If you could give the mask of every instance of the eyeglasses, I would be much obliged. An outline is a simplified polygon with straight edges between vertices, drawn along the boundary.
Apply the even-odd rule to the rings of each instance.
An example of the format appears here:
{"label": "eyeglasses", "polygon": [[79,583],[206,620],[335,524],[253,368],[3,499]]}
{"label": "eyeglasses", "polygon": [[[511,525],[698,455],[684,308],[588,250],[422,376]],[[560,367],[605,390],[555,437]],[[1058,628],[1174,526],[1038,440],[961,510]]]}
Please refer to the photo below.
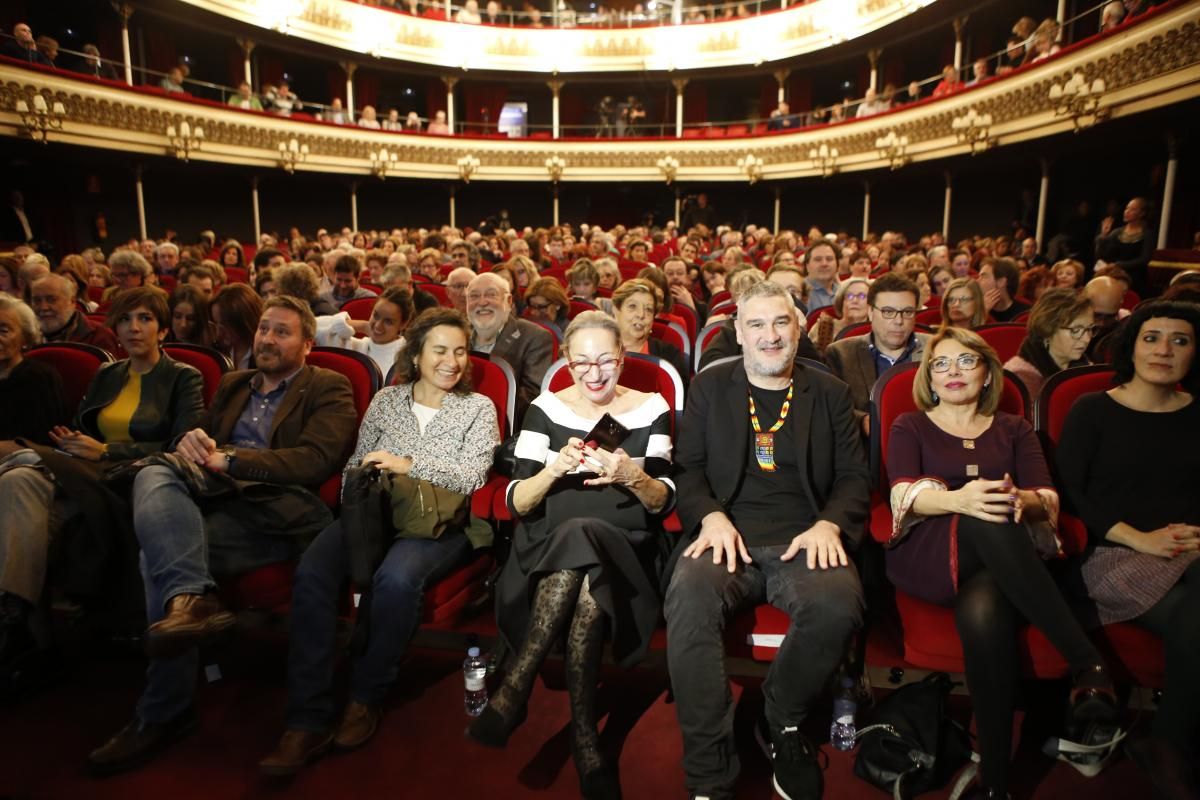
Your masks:
{"label": "eyeglasses", "polygon": [[902,309],[898,309],[891,307],[875,307],[875,310],[879,312],[883,319],[888,320],[895,319],[898,314],[904,319],[909,320],[914,319],[917,313],[917,309],[911,307]]}
{"label": "eyeglasses", "polygon": [[962,354],[955,359],[951,359],[947,357],[941,357],[933,359],[930,363],[931,371],[937,373],[945,373],[950,370],[952,363],[956,363],[960,370],[965,371],[972,371],[978,367],[983,360],[981,356],[970,354]]}
{"label": "eyeglasses", "polygon": [[472,302],[478,302],[484,299],[495,302],[500,300],[507,294],[495,289],[490,289],[482,292],[472,292],[467,295],[467,299]]}
{"label": "eyeglasses", "polygon": [[534,310],[539,312],[543,312],[550,308],[552,304],[547,302],[537,303],[527,301],[526,305],[529,309]]}
{"label": "eyeglasses", "polygon": [[1086,336],[1090,338],[1095,336],[1099,330],[1099,326],[1095,325],[1089,326],[1065,326],[1061,329],[1068,331],[1072,339],[1078,340]]}
{"label": "eyeglasses", "polygon": [[947,305],[963,305],[974,302],[972,297],[955,296],[955,297],[948,298],[943,302]]}
{"label": "eyeglasses", "polygon": [[603,356],[595,361],[581,360],[572,361],[568,363],[569,369],[576,375],[581,377],[589,373],[593,367],[597,368],[601,373],[610,373],[616,370],[621,362],[620,357],[610,356]]}
{"label": "eyeglasses", "polygon": [[844,299],[849,300],[864,300],[868,297],[866,293],[847,293]]}

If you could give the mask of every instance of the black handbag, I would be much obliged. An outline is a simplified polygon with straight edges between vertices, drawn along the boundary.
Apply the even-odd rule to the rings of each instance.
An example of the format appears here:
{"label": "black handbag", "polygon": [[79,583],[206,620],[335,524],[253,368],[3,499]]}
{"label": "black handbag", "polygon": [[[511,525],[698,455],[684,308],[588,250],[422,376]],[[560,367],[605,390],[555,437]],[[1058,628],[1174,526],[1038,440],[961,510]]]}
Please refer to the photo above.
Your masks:
{"label": "black handbag", "polygon": [[[853,770],[858,777],[891,794],[897,800],[940,789],[966,762],[979,760],[972,750],[969,732],[946,714],[947,701],[954,684],[945,672],[935,672],[918,681],[904,685],[878,703],[870,716],[869,723],[856,733],[859,749]],[[959,781],[959,792],[974,776],[974,765]]]}
{"label": "black handbag", "polygon": [[380,471],[376,465],[365,465],[347,470],[343,480],[340,518],[346,549],[351,580],[364,594],[371,587],[374,575],[395,537],[392,521],[391,497],[380,481]]}

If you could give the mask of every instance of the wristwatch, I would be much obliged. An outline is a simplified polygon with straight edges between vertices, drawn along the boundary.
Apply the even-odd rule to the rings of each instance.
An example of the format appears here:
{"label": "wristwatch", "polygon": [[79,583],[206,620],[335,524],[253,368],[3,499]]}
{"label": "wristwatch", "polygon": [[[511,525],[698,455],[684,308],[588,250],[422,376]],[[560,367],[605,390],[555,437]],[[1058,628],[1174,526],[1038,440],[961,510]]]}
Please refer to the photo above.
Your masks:
{"label": "wristwatch", "polygon": [[231,472],[237,453],[236,448],[231,445],[228,445],[220,448],[220,452],[225,456],[227,463],[227,472]]}

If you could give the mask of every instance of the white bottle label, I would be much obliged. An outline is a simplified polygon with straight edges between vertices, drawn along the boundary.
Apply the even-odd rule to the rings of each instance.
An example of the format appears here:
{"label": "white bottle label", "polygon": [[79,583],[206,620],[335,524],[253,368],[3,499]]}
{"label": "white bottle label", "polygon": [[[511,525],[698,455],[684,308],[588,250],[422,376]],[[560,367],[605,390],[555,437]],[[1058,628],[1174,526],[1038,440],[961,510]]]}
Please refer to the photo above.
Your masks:
{"label": "white bottle label", "polygon": [[468,675],[465,679],[465,687],[467,691],[475,692],[484,690],[486,685],[485,676],[475,677]]}
{"label": "white bottle label", "polygon": [[836,720],[838,724],[845,725],[854,725],[854,714],[849,715],[845,715],[839,716]]}

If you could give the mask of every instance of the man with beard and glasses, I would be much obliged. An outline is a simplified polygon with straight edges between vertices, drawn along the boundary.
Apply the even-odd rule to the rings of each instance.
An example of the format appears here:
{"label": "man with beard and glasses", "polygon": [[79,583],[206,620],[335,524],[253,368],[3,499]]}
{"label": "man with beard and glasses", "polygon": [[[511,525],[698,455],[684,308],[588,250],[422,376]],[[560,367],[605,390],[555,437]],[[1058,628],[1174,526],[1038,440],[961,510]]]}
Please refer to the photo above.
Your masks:
{"label": "man with beard and glasses", "polygon": [[235,576],[266,565],[294,559],[333,516],[316,492],[328,478],[339,473],[355,443],[357,416],[350,384],[345,376],[304,363],[313,345],[316,322],[306,303],[281,295],[266,301],[254,340],[255,369],[230,372],[223,377],[203,425],[182,435],[135,475],[132,496],[134,529],[139,545],[149,627],[144,638],[150,658],[146,685],[131,722],[87,759],[95,774],[113,774],[139,765],[198,727],[193,703],[199,664],[198,645],[233,627],[235,616],[220,607],[215,576]]}
{"label": "man with beard and glasses", "polygon": [[768,602],[788,614],[792,622],[764,681],[765,719],[759,730],[772,758],[776,791],[787,798],[819,798],[822,780],[815,747],[798,731],[846,655],[851,637],[861,624],[865,601],[858,574],[846,553],[861,539],[869,509],[869,476],[849,388],[833,376],[793,363],[801,331],[794,302],[785,287],[763,281],[747,289],[738,299],[737,334],[744,358],[703,371],[692,383],[676,452],[677,509],[684,532],[665,598],[668,662],[682,736],[687,789],[693,798],[731,799],[739,770],[733,727],[733,701],[724,669],[724,621],[741,609]]}
{"label": "man with beard and glasses", "polygon": [[466,313],[472,328],[471,350],[499,356],[511,365],[517,381],[516,419],[518,427],[525,408],[541,393],[542,380],[553,359],[553,335],[534,323],[514,317],[512,294],[505,279],[492,273],[484,273],[471,280],[466,291]]}

